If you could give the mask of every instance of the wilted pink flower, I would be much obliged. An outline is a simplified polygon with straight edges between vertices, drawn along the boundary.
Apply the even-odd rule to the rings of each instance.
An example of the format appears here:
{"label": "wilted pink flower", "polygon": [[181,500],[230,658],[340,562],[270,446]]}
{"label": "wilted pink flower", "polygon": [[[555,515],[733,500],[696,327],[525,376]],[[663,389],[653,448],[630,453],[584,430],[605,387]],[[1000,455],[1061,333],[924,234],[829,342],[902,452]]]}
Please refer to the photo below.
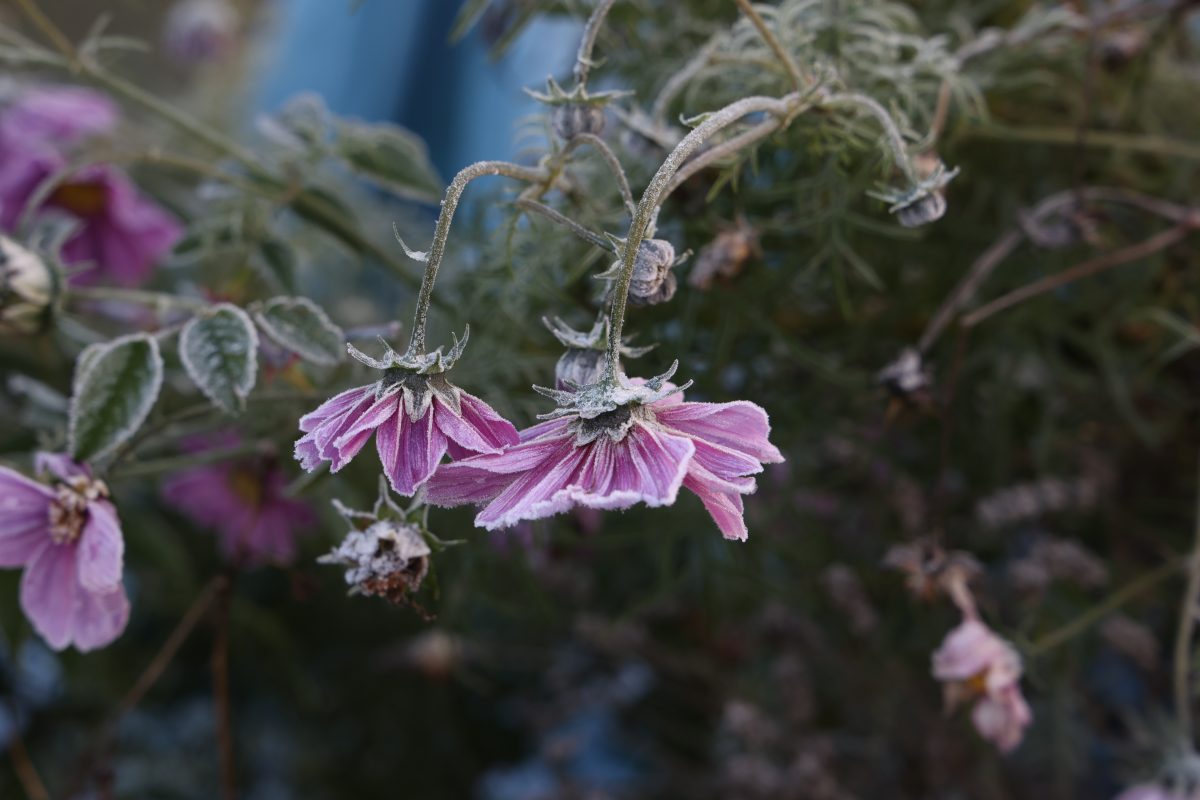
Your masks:
{"label": "wilted pink flower", "polygon": [[66,456],[39,456],[39,465],[57,480],[49,487],[0,466],[0,566],[25,567],[20,586],[20,606],[35,628],[51,647],[59,651],[72,644],[82,652],[105,646],[119,636],[127,624],[130,607],[122,583],[124,543],[118,518],[103,482],[93,479],[87,468],[70,461]]}
{"label": "wilted pink flower", "polygon": [[226,0],[181,0],[174,4],[166,18],[163,34],[165,48],[171,57],[186,63],[199,63],[219,60],[228,51],[235,40],[239,19],[237,9]]}
{"label": "wilted pink flower", "polygon": [[[382,381],[340,393],[300,419],[299,426],[304,435],[295,444],[295,455],[304,469],[311,471],[322,461],[329,461],[331,471],[338,471],[357,455],[374,434],[383,469],[396,493],[410,496],[427,481],[447,452],[455,459],[478,453],[495,454],[518,441],[516,429],[485,402],[451,384],[445,376],[446,358],[439,353],[429,354],[431,359],[441,359],[438,372],[416,372],[416,366],[390,350],[388,359],[379,362],[351,349],[352,356],[385,371]],[[450,363],[461,353],[461,342],[450,355]]]}
{"label": "wilted pink flower", "polygon": [[[104,277],[128,286],[143,281],[158,260],[168,253],[183,233],[178,221],[142,195],[123,172],[108,165],[93,165],[71,173],[53,188],[35,213],[65,215],[79,226],[63,247],[62,256],[69,264],[90,264],[93,268],[74,274],[73,280],[88,283]],[[70,159],[63,149],[89,136],[109,132],[115,121],[116,109],[101,95],[77,89],[57,88],[28,91],[0,114],[0,228],[13,232],[40,185],[66,167]]]}
{"label": "wilted pink flower", "polygon": [[[524,520],[543,518],[580,506],[608,510],[628,508],[640,502],[650,506],[673,505],[681,484],[697,494],[726,538],[744,540],[748,534],[742,515],[742,495],[756,491],[754,477],[764,464],[783,461],[781,454],[768,440],[769,426],[765,410],[746,401],[719,403],[684,403],[681,390],[665,382],[670,373],[650,382],[623,387],[623,401],[599,413],[556,412],[554,418],[522,431],[520,443],[501,453],[476,456],[441,466],[427,486],[427,500],[436,505],[485,504],[474,522],[488,529],[506,528]],[[562,402],[572,402],[583,394],[550,392]]]}
{"label": "wilted pink flower", "polygon": [[[256,565],[268,563],[289,564],[295,557],[295,539],[297,532],[314,525],[317,518],[308,504],[285,495],[286,475],[273,459],[261,457],[194,467],[171,476],[163,484],[162,493],[165,500],[202,526],[214,529],[219,534],[222,553],[231,561]],[[211,440],[205,443],[187,442],[189,451],[200,452],[215,446]],[[236,437],[220,437],[221,446],[237,444]]]}
{"label": "wilted pink flower", "polygon": [[977,619],[968,617],[947,636],[932,658],[933,676],[946,684],[947,708],[952,709],[963,702],[976,702],[971,717],[978,732],[1004,752],[1011,751],[1021,742],[1024,730],[1032,721],[1032,713],[1021,693],[1019,683],[1022,672],[1020,656],[1012,646]]}

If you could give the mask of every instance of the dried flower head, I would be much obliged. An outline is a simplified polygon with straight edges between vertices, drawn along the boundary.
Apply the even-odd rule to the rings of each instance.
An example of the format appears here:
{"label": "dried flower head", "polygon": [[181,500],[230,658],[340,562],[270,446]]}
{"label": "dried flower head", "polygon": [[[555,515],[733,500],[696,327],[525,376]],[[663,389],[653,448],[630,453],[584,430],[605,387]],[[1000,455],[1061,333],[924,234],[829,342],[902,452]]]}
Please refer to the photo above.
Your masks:
{"label": "dried flower head", "polygon": [[945,594],[966,614],[974,613],[974,603],[968,585],[984,571],[978,561],[967,552],[955,550],[947,551],[931,539],[923,539],[892,546],[883,559],[884,566],[898,570],[905,574],[907,587],[919,599],[928,601],[940,594]]}
{"label": "dried flower head", "polygon": [[688,276],[689,285],[704,290],[711,288],[715,281],[729,281],[738,276],[751,259],[762,257],[758,231],[753,228],[744,217],[739,217],[736,224],[719,232],[717,236],[700,250],[695,263]]}
{"label": "dried flower head", "polygon": [[890,204],[889,212],[895,214],[900,224],[906,227],[918,227],[940,219],[944,214],[947,207],[944,195],[944,187],[958,174],[958,169],[947,170],[939,160],[927,175],[920,176],[915,184],[904,190],[899,190],[885,187],[868,194]]}
{"label": "dried flower head", "polygon": [[[665,303],[673,297],[677,288],[677,278],[672,269],[680,262],[670,242],[660,239],[646,239],[639,244],[629,289],[628,303],[634,307]],[[611,281],[614,287],[621,270],[622,262],[616,261],[610,269],[598,275],[598,278]]]}

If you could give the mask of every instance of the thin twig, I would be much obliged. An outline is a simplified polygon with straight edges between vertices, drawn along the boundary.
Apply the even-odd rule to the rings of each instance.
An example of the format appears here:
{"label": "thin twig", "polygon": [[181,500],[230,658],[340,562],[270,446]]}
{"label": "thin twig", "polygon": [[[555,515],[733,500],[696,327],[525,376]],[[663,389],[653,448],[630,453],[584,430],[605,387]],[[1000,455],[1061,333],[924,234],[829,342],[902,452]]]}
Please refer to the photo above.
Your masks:
{"label": "thin twig", "polygon": [[155,655],[100,728],[92,743],[77,759],[73,778],[63,796],[73,797],[79,794],[88,775],[96,761],[108,748],[119,724],[125,715],[135,708],[161,677],[193,630],[205,614],[227,579],[219,575],[210,580],[193,601]]}
{"label": "thin twig", "polygon": [[50,20],[33,0],[16,0],[17,4],[34,25],[38,28],[62,55],[73,65],[73,69],[78,68],[78,54],[65,34]]}
{"label": "thin twig", "polygon": [[1181,730],[1189,743],[1193,741],[1191,675],[1191,665],[1196,618],[1200,596],[1200,478],[1197,479],[1198,486],[1192,550],[1187,559],[1188,580],[1180,608],[1173,663],[1173,680],[1175,709]]}
{"label": "thin twig", "polygon": [[[1200,161],[1200,146],[1189,142],[1162,136],[1127,133],[1089,129],[1085,133],[1085,145],[1090,148],[1105,148]],[[1075,129],[1031,126],[1008,126],[989,124],[964,129],[964,134],[969,137],[1058,145],[1076,146],[1078,133]]]}
{"label": "thin twig", "polygon": [[785,69],[797,91],[801,90],[812,81],[801,69],[798,64],[767,25],[765,21],[749,0],[734,0],[739,8],[751,22],[765,42]]}
{"label": "thin twig", "polygon": [[596,246],[611,252],[615,252],[615,247],[609,240],[572,220],[551,207],[527,197],[521,197],[513,203],[521,209],[539,214],[556,223],[565,227],[580,238]]}
{"label": "thin twig", "polygon": [[[50,800],[51,796],[48,791],[29,755],[18,727],[13,729],[8,749],[15,773],[23,789],[30,800]],[[13,724],[19,727],[20,721],[14,718]]]}
{"label": "thin twig", "polygon": [[237,793],[236,771],[229,675],[229,629],[231,593],[228,579],[221,586],[218,592],[215,625],[215,631],[211,661],[216,725],[216,735],[222,800],[235,800]]}
{"label": "thin twig", "polygon": [[1029,656],[1039,656],[1077,636],[1139,595],[1152,588],[1186,566],[1191,559],[1187,558],[1179,558],[1167,562],[1133,580],[1096,605],[1067,623],[1038,638],[1025,649]]}
{"label": "thin twig", "polygon": [[1185,238],[1194,230],[1194,226],[1182,225],[1166,230],[1144,241],[1085,262],[1056,274],[1034,281],[997,298],[963,317],[961,324],[965,327],[973,327],[999,312],[1037,296],[1054,290],[1077,280],[1094,275],[1105,270],[1144,258],[1172,246]]}

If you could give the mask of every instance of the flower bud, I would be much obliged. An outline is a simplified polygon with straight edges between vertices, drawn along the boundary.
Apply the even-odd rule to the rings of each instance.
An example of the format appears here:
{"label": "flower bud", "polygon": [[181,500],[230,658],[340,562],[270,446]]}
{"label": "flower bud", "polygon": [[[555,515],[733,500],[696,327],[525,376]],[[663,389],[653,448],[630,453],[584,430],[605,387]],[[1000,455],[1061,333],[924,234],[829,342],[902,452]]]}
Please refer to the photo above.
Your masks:
{"label": "flower bud", "polygon": [[674,295],[677,288],[677,279],[672,270],[675,262],[675,251],[670,242],[660,239],[649,239],[642,242],[638,249],[629,290],[629,303],[635,307],[659,304],[669,301]]}
{"label": "flower bud", "polygon": [[27,335],[36,334],[42,330],[48,318],[48,313],[56,293],[56,278],[52,269],[41,257],[7,237],[0,236],[0,332]]}
{"label": "flower bud", "polygon": [[947,205],[944,196],[938,191],[918,198],[908,204],[897,208],[895,212],[897,220],[902,226],[912,228],[921,226],[939,219],[946,213]]}
{"label": "flower bud", "polygon": [[605,351],[599,349],[567,348],[556,364],[555,371],[556,389],[567,389],[573,386],[585,386],[596,382],[600,377],[603,371]]}
{"label": "flower bud", "polygon": [[551,124],[555,133],[564,140],[568,141],[580,134],[590,134],[599,136],[605,128],[605,117],[603,108],[599,105],[587,103],[568,103],[555,106],[551,114]]}
{"label": "flower bud", "polygon": [[167,17],[163,31],[164,47],[171,57],[181,62],[195,64],[220,60],[231,47],[236,36],[239,20],[237,9],[227,0],[180,0],[172,8]]}

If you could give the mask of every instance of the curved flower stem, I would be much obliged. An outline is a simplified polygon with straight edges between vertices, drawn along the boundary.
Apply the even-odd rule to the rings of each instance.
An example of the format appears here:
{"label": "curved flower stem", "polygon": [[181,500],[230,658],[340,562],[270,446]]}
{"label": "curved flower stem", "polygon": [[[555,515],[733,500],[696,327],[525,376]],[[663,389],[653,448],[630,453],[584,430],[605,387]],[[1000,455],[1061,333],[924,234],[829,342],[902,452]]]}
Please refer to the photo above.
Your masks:
{"label": "curved flower stem", "polygon": [[515,201],[515,205],[521,209],[536,213],[568,229],[578,237],[596,246],[611,252],[615,251],[613,244],[603,237],[562,214],[549,206],[527,197],[522,197]]}
{"label": "curved flower stem", "polygon": [[920,181],[909,158],[906,144],[895,122],[886,109],[871,97],[858,93],[847,92],[828,95],[819,104],[823,106],[854,106],[864,109],[876,117],[883,129],[895,163],[902,171],[911,185],[916,186]]}
{"label": "curved flower stem", "polygon": [[1188,579],[1180,609],[1173,663],[1173,681],[1175,709],[1181,730],[1190,746],[1194,736],[1191,705],[1193,695],[1190,684],[1193,643],[1200,597],[1200,479],[1198,479],[1196,514],[1192,549],[1186,561]]}
{"label": "curved flower stem", "polygon": [[456,175],[447,189],[436,225],[433,242],[426,258],[426,265],[419,291],[408,353],[420,355],[424,353],[426,345],[426,329],[429,307],[439,267],[444,255],[451,224],[460,199],[468,184],[474,179],[485,176],[504,176],[529,182],[542,182],[551,179],[544,170],[501,161],[483,161],[467,166]]}
{"label": "curved flower stem", "polygon": [[612,150],[604,140],[598,136],[588,133],[579,133],[573,138],[572,143],[589,144],[596,149],[611,171],[617,183],[628,212],[632,216],[636,208],[628,180],[620,161]]}
{"label": "curved flower stem", "polygon": [[585,88],[591,67],[593,66],[592,55],[596,40],[605,18],[616,0],[600,0],[586,24],[577,53],[576,60],[573,72],[577,86]]}
{"label": "curved flower stem", "polygon": [[689,61],[663,84],[651,107],[650,116],[655,123],[665,123],[666,109],[690,81],[708,65],[714,53],[724,40],[725,34],[719,33],[713,35]]}
{"label": "curved flower stem", "polygon": [[681,140],[658,169],[642,196],[632,220],[622,252],[621,267],[613,293],[606,366],[604,380],[611,384],[616,382],[619,372],[620,344],[629,290],[637,253],[646,231],[673,177],[687,159],[710,137],[748,114],[765,112],[784,117],[788,116],[801,99],[799,92],[779,98],[752,96],[736,101],[711,114]]}
{"label": "curved flower stem", "polygon": [[726,157],[737,153],[786,126],[785,119],[770,119],[753,126],[707,150],[685,163],[671,180],[663,194],[663,201],[693,175],[712,164]]}
{"label": "curved flower stem", "polygon": [[1029,645],[1025,652],[1030,656],[1039,656],[1077,636],[1139,595],[1147,591],[1178,572],[1189,564],[1190,557],[1180,557],[1167,562],[1133,580],[1096,605],[1069,622],[1040,637]]}
{"label": "curved flower stem", "polygon": [[811,78],[804,73],[798,64],[767,25],[765,21],[749,0],[735,0],[738,7],[752,23],[768,46],[783,66],[791,79],[794,88],[798,91],[811,83]]}

